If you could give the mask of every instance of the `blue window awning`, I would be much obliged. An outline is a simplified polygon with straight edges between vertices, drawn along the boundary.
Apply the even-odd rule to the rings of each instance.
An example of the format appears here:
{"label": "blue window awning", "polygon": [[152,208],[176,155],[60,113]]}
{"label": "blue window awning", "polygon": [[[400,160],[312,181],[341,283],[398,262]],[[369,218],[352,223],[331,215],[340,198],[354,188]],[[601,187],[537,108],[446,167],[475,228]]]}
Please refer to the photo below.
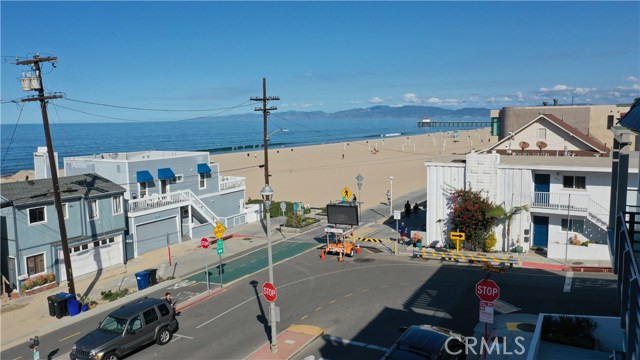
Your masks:
{"label": "blue window awning", "polygon": [[158,178],[162,180],[175,178],[176,177],[173,171],[169,168],[160,168],[162,169],[158,169]]}
{"label": "blue window awning", "polygon": [[200,173],[211,173],[212,171],[208,164],[204,163],[201,163],[197,164],[197,172]]}
{"label": "blue window awning", "polygon": [[153,177],[149,171],[145,170],[141,171],[137,171],[137,181],[138,183],[147,182],[153,182]]}

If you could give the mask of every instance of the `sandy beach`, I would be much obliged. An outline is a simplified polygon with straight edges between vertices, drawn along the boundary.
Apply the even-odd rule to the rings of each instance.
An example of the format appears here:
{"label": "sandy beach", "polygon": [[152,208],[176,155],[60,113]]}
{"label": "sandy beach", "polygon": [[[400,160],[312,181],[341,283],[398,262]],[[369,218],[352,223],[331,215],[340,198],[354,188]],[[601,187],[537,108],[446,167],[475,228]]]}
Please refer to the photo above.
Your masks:
{"label": "sandy beach", "polygon": [[[424,189],[426,198],[426,172],[424,162],[442,154],[468,153],[471,149],[481,150],[498,141],[496,137],[490,137],[489,128],[470,130],[460,131],[458,139],[451,138],[451,133],[436,133],[407,137],[383,138],[365,141],[349,142],[290,148],[269,148],[269,160],[270,184],[274,191],[275,200],[297,201],[313,207],[322,207],[331,201],[340,200],[342,188],[347,187],[363,202],[363,208],[369,208],[381,202],[386,202],[386,192],[390,187],[390,177],[393,176],[393,189],[394,197]],[[248,198],[261,198],[259,193],[264,183],[264,169],[257,167],[264,162],[263,150],[255,152],[246,152],[211,156],[211,161],[219,163],[222,174],[226,176],[241,176],[246,178],[246,193]],[[364,178],[361,191],[358,190],[356,177],[359,173]]]}
{"label": "sandy beach", "polygon": [[[269,158],[270,184],[274,191],[275,199],[300,202],[312,207],[322,207],[331,201],[341,200],[341,192],[346,186],[356,195],[364,208],[372,207],[381,202],[386,202],[386,193],[390,186],[390,177],[393,176],[393,198],[423,189],[426,197],[426,172],[424,163],[436,156],[449,154],[466,153],[472,149],[481,150],[498,141],[496,137],[490,137],[489,128],[460,131],[457,139],[452,138],[452,132],[436,133],[406,137],[382,138],[365,141],[346,142],[299,147],[269,148]],[[258,167],[264,163],[264,153],[261,148],[254,151],[211,155],[211,161],[219,163],[222,176],[246,177],[246,199],[260,198],[260,191],[264,184],[264,168]],[[33,180],[34,170],[23,170],[12,176],[3,177],[1,182],[24,180],[27,175]],[[356,177],[359,173],[364,178],[361,191],[358,190]]]}

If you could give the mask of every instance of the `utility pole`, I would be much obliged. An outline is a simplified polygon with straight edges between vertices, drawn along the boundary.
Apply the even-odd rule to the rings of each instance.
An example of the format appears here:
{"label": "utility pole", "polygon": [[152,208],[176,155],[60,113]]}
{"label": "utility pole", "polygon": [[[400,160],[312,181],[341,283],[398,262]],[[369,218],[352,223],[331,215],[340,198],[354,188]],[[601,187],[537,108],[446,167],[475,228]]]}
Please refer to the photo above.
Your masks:
{"label": "utility pole", "polygon": [[30,76],[22,79],[23,90],[28,91],[37,90],[38,96],[29,97],[21,100],[23,102],[39,101],[40,103],[46,141],[49,164],[51,171],[54,200],[60,232],[61,241],[68,285],[69,293],[75,295],[75,288],[67,236],[66,228],[64,220],[58,174],[50,131],[47,109],[47,100],[61,98],[64,96],[60,95],[49,95],[45,96],[40,63],[45,62],[51,62],[54,67],[58,57],[41,57],[37,54],[31,59],[16,61],[16,65],[29,65],[35,72],[35,77]]}
{"label": "utility pole", "polygon": [[280,100],[280,98],[276,96],[267,97],[266,92],[266,78],[263,78],[263,93],[262,97],[251,97],[250,100],[255,101],[262,101],[262,108],[255,108],[254,111],[260,111],[263,113],[264,141],[264,160],[265,182],[266,185],[269,185],[268,150],[268,140],[269,142],[268,134],[267,121],[268,115],[271,110],[278,110],[275,106],[267,108],[267,102],[271,100]]}

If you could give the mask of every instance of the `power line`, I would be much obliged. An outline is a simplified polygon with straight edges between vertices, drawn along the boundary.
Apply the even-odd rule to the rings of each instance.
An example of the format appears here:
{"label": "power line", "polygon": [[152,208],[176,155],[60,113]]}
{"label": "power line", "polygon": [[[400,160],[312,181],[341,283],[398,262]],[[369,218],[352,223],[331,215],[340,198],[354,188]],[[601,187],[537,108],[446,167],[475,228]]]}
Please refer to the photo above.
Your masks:
{"label": "power line", "polygon": [[195,112],[212,111],[231,110],[243,106],[250,102],[248,100],[240,104],[235,106],[218,108],[202,109],[165,109],[133,107],[100,103],[88,101],[73,99],[69,98],[65,98],[65,100],[81,103],[100,106],[107,107],[132,110],[147,111],[170,112]]}
{"label": "power line", "polygon": [[24,108],[23,106],[19,106],[20,110],[17,121],[14,127],[10,140],[5,153],[2,158],[0,162],[0,169],[2,164],[4,164],[4,161],[9,152],[12,143],[21,117]]}

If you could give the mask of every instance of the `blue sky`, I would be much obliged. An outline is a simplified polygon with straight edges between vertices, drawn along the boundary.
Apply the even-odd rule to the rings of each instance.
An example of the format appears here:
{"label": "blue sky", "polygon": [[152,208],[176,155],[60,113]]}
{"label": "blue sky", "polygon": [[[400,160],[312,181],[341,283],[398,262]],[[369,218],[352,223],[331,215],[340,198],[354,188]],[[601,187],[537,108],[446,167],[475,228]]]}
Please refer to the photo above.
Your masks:
{"label": "blue sky", "polygon": [[[59,57],[58,67],[44,66],[46,90],[63,92],[67,99],[54,101],[57,106],[49,112],[63,121],[109,122],[109,117],[143,121],[181,119],[204,115],[227,114],[252,112],[255,105],[247,99],[262,95],[262,78],[267,77],[268,94],[282,98],[275,104],[279,110],[318,111],[330,112],[379,105],[427,105],[448,108],[536,105],[557,97],[561,103],[625,104],[640,96],[640,2],[220,2],[25,2],[1,1],[2,123],[16,123],[19,107],[9,101],[25,96],[18,79],[27,68],[14,65],[15,57],[30,57],[37,53]],[[180,110],[213,109],[208,111],[186,112],[137,111],[82,103],[75,100],[128,107]],[[20,116],[20,123],[41,122],[38,106],[29,102]]]}

